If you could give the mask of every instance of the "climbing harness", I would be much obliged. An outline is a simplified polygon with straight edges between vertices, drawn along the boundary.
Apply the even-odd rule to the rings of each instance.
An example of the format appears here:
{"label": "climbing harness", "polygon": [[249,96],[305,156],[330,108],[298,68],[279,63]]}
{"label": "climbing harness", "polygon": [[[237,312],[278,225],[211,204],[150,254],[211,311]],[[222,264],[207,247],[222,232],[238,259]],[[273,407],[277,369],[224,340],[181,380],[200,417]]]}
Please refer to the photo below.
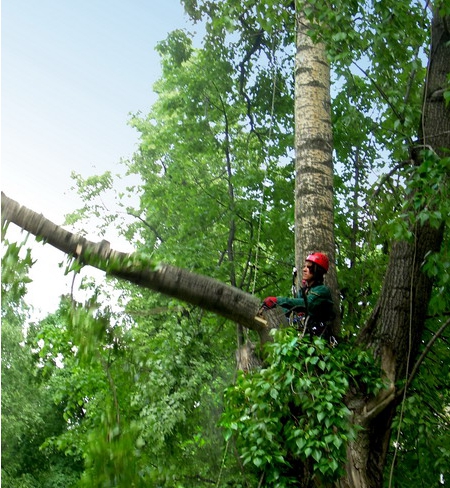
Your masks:
{"label": "climbing harness", "polygon": [[328,340],[331,347],[334,348],[338,345],[337,339],[332,335],[328,336],[327,332],[329,329],[329,325],[321,321],[320,322],[313,319],[309,316],[304,313],[299,313],[292,310],[289,315],[289,325],[297,330],[300,338],[303,338],[307,332],[312,338],[314,336],[326,338]]}

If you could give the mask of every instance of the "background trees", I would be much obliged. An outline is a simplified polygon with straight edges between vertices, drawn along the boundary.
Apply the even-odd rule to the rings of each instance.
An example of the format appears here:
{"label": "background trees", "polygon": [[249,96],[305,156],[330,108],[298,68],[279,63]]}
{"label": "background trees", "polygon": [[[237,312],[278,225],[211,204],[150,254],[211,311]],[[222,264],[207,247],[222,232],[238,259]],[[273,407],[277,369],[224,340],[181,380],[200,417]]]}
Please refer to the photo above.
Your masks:
{"label": "background trees", "polygon": [[23,254],[21,250],[22,246],[6,241],[2,261],[2,446],[2,469],[1,478],[4,486],[15,486],[23,488],[42,486],[65,486],[75,483],[82,471],[81,459],[76,456],[66,457],[51,449],[40,449],[49,437],[63,435],[68,427],[60,405],[55,405],[50,385],[42,377],[41,368],[37,367],[36,354],[36,328],[29,325],[25,328],[31,310],[25,300],[29,268],[32,264],[30,249]]}
{"label": "background trees", "polygon": [[[307,345],[305,365],[299,365],[297,339],[280,340],[286,370],[268,369],[237,384],[236,398],[255,406],[243,421],[242,433],[249,434],[260,412],[264,412],[261,428],[283,415],[304,419],[312,412],[325,423],[334,416],[319,404],[298,407],[298,383],[279,393],[274,385],[292,365],[296,373],[291,380],[319,383],[326,370],[338,392],[340,383],[332,377],[337,368],[351,378],[344,404],[357,431],[347,450],[347,476],[341,480],[344,486],[381,486],[384,469],[388,484],[438,483],[448,475],[448,391],[442,371],[448,363],[448,343],[438,338],[412,383],[411,372],[417,356],[436,333],[445,330],[448,307],[448,133],[448,113],[444,101],[448,71],[446,12],[436,10],[431,51],[427,45],[431,14],[419,3],[396,2],[381,4],[297,5],[298,18],[291,4],[215,2],[184,2],[193,18],[206,20],[205,44],[201,50],[194,49],[187,33],[175,32],[159,45],[164,75],[155,88],[160,97],[149,115],[136,114],[131,121],[141,134],[141,147],[127,167],[141,176],[140,207],[126,210],[137,218],[134,224],[122,230],[140,253],[140,263],[132,263],[138,271],[162,261],[204,274],[255,294],[288,294],[295,248],[331,247],[330,234],[316,234],[315,206],[305,213],[301,200],[306,191],[297,191],[297,229],[310,229],[308,240],[294,246],[293,207],[293,55],[296,20],[327,54],[333,73],[332,105],[334,152],[336,265],[342,294],[342,337],[355,349],[370,349],[380,361],[389,387],[376,396],[381,384],[361,375],[361,360],[324,351],[319,344]],[[167,298],[118,284],[128,316],[121,318],[100,305],[117,299],[94,296],[85,307],[63,304],[57,317],[40,326],[41,357],[52,358],[49,376],[61,387],[57,401],[63,404],[68,430],[52,442],[70,455],[85,458],[85,483],[159,483],[165,486],[223,484],[255,486],[262,478],[275,486],[307,486],[319,479],[328,486],[341,465],[341,457],[329,478],[320,477],[323,458],[317,446],[308,445],[303,428],[293,449],[286,441],[278,455],[276,472],[271,445],[258,445],[264,437],[254,430],[243,450],[252,469],[232,460],[233,443],[219,443],[215,422],[221,409],[220,391],[230,380],[235,340],[221,320]],[[97,188],[111,187],[110,177],[76,180],[90,206],[96,205]],[[258,298],[238,301],[239,292],[230,292],[228,308],[243,318],[255,315]],[[295,408],[279,413],[277,400],[290,392]],[[298,188],[313,181],[310,173],[297,172]],[[247,339],[245,331],[238,326],[238,346]],[[65,369],[55,367],[58,351],[62,353]],[[112,263],[98,261],[110,272]],[[430,55],[426,85],[426,54]],[[73,214],[72,223],[85,213]],[[423,86],[428,89],[422,103]]]}

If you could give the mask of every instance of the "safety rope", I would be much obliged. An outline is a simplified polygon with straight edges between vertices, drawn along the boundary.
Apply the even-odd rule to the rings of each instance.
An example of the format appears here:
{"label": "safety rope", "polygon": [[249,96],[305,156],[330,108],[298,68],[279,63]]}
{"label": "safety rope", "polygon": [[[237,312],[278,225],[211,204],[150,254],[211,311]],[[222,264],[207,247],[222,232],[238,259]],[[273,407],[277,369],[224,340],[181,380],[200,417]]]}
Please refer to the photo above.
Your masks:
{"label": "safety rope", "polygon": [[396,435],[396,439],[394,443],[394,452],[390,470],[388,487],[391,488],[393,480],[393,475],[400,442],[401,431],[403,420],[406,403],[408,386],[408,380],[412,347],[412,331],[413,309],[414,303],[413,299],[414,283],[415,276],[414,275],[414,269],[416,265],[417,257],[417,223],[416,221],[414,232],[414,248],[413,261],[411,267],[410,294],[410,301],[409,305],[410,307],[409,319],[408,342],[408,349],[406,362],[405,385],[402,398],[397,431]]}
{"label": "safety rope", "polygon": [[[265,196],[265,185],[264,185],[267,173],[267,166],[266,164],[262,184],[262,191],[260,208],[259,213],[258,230],[257,234],[254,269],[254,276],[251,294],[255,294],[256,283],[257,279],[259,255],[259,250],[261,238],[262,219]],[[270,65],[273,73],[272,86],[272,94],[271,107],[269,131],[268,139],[271,140],[274,117],[275,98],[276,90],[276,82],[277,78],[276,71],[276,63],[274,62],[275,54],[275,41],[273,41],[272,54],[270,61]],[[267,153],[268,159],[270,156],[270,145]]]}
{"label": "safety rope", "polygon": [[[394,452],[389,475],[388,488],[392,488],[394,470],[398,451],[402,425],[407,395],[408,379],[412,346],[412,326],[413,304],[414,271],[412,271],[411,275],[410,290],[410,310],[409,325],[408,350],[406,366],[405,383],[405,387],[403,393],[396,437],[396,441],[394,443]],[[417,256],[417,220],[416,220],[414,236],[414,250],[413,261],[411,269],[414,270]],[[425,128],[425,117],[422,117],[422,124],[423,144],[426,145],[427,139],[427,134]],[[425,81],[425,88],[424,93],[427,93],[429,79],[428,75],[430,68],[431,57],[429,57],[427,67],[427,75]],[[425,113],[426,98],[424,96],[422,106],[422,114]],[[429,35],[430,43],[429,47],[431,51],[432,27],[430,24],[430,30]],[[416,52],[416,57],[419,55]]]}

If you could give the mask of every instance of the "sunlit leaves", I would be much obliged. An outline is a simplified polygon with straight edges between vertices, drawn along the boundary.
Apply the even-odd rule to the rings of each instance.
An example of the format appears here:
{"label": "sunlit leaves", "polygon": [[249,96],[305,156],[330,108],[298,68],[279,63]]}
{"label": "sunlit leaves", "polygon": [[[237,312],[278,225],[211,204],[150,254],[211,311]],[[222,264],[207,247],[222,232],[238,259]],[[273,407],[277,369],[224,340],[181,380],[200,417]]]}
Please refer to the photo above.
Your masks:
{"label": "sunlit leaves", "polygon": [[[14,311],[17,315],[21,315],[26,309],[24,298],[26,294],[26,285],[31,281],[28,274],[33,262],[31,254],[31,249],[26,246],[26,240],[22,243],[18,243],[10,242],[5,238],[2,243],[2,279],[1,283],[2,311],[2,319],[9,312]],[[6,231],[5,227],[2,232]]]}
{"label": "sunlit leaves", "polygon": [[48,318],[43,322],[38,336],[42,369],[52,392],[54,401],[63,408],[63,416],[68,429],[61,435],[48,438],[44,447],[48,449],[58,449],[67,456],[84,459],[84,472],[81,482],[83,486],[117,486],[118,481],[128,486],[144,486],[136,467],[139,457],[137,444],[138,431],[130,421],[129,398],[129,385],[132,380],[132,367],[123,359],[125,355],[122,341],[124,333],[123,325],[114,322],[110,311],[100,308],[94,297],[84,304],[73,303],[70,299],[64,300],[57,314]]}
{"label": "sunlit leaves", "polygon": [[[130,170],[138,173],[144,182],[140,214],[145,224],[140,227],[142,247],[163,256],[164,260],[178,263],[238,285],[248,287],[253,274],[260,218],[263,234],[258,237],[264,243],[265,251],[259,255],[262,261],[271,256],[272,242],[276,240],[279,249],[289,242],[289,228],[292,224],[292,201],[287,195],[292,194],[293,184],[292,176],[280,166],[279,159],[287,157],[292,140],[285,125],[276,125],[276,117],[285,117],[283,110],[278,109],[272,114],[273,74],[265,67],[258,71],[251,93],[252,105],[240,92],[240,82],[228,50],[225,46],[215,47],[213,53],[209,50],[192,50],[189,36],[177,31],[161,44],[164,68],[163,76],[154,86],[160,96],[147,117],[135,116],[131,123],[141,134],[140,150],[134,157]],[[181,45],[191,54],[180,63],[173,59],[175,46]],[[275,95],[275,101],[287,100],[287,94],[281,91]],[[183,254],[178,250],[179,242],[183,242]],[[277,186],[270,184],[272,180],[277,180]]]}

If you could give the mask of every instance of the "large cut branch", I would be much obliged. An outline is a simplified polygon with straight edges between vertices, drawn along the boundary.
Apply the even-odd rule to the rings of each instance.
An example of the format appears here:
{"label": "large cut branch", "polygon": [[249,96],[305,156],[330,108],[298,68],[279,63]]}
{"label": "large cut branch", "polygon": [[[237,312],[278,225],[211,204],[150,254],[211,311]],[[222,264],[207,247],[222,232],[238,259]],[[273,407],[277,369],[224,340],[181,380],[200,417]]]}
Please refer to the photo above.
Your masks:
{"label": "large cut branch", "polygon": [[153,263],[136,253],[129,254],[113,250],[107,241],[96,243],[70,232],[55,224],[43,216],[9,198],[2,192],[1,201],[2,219],[15,224],[24,230],[42,239],[47,243],[68,255],[77,258],[81,263],[95,267],[110,275],[136,284],[181,300],[218,314],[257,332],[264,343],[268,340],[270,328],[266,321],[256,316],[261,302],[257,298],[237,288],[225,284],[215,279],[165,264]]}

